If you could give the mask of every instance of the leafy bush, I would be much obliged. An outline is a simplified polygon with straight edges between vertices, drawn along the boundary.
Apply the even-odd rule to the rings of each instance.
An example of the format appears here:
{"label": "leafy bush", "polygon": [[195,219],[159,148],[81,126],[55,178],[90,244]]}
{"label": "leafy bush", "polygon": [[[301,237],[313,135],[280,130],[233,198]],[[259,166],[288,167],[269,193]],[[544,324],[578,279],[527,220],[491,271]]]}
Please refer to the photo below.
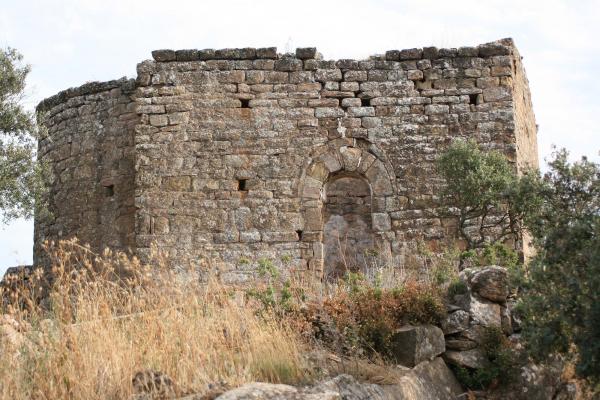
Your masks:
{"label": "leafy bush", "polygon": [[569,164],[567,151],[563,150],[556,153],[550,164],[550,170],[544,177],[541,191],[542,205],[533,213],[527,215],[526,223],[534,238],[538,253],[529,266],[529,275],[525,287],[525,295],[523,299],[524,321],[524,336],[532,355],[539,360],[554,352],[571,355],[573,344],[577,350],[576,370],[579,375],[588,378],[593,382],[600,383],[600,165],[584,158],[578,162]]}
{"label": "leafy bush", "polygon": [[443,198],[450,209],[450,215],[456,218],[458,234],[464,239],[468,250],[484,248],[489,243],[502,242],[509,239],[517,243],[522,239],[524,215],[539,206],[539,197],[535,195],[538,191],[528,191],[536,181],[536,172],[517,177],[514,167],[510,165],[504,155],[495,151],[482,152],[474,141],[456,141],[437,160],[438,171],[445,180],[446,186],[442,193]]}
{"label": "leafy bush", "polygon": [[[600,165],[586,159],[570,164],[566,150],[557,151],[549,164],[550,170],[543,178],[536,172],[529,172],[518,178],[502,155],[493,152],[483,153],[474,142],[455,142],[438,161],[438,167],[447,184],[444,197],[458,220],[458,232],[467,243],[467,252],[463,254],[462,262],[475,260],[482,257],[486,262],[499,263],[509,267],[512,287],[520,286],[523,298],[520,308],[523,312],[524,321],[523,336],[530,354],[539,361],[555,353],[571,356],[576,355],[576,370],[579,375],[600,384]],[[499,245],[508,237],[515,243],[522,241],[525,228],[531,233],[537,253],[526,269],[520,269],[516,256]]]}
{"label": "leafy bush", "polygon": [[373,286],[360,274],[353,273],[346,278],[347,286],[343,286],[320,304],[314,303],[310,305],[310,312],[322,319],[326,318],[333,324],[337,333],[341,334],[346,347],[353,351],[359,350],[368,355],[380,355],[384,357],[391,355],[389,347],[390,337],[402,326],[410,323],[415,324],[438,324],[445,315],[445,307],[440,289],[436,286],[411,280],[396,288],[384,288]]}
{"label": "leafy bush", "polygon": [[508,342],[503,332],[498,328],[491,327],[484,330],[481,346],[487,361],[486,365],[481,368],[473,370],[461,367],[454,368],[458,380],[466,388],[478,390],[485,390],[493,384],[507,384],[513,380],[518,369],[517,359]]}
{"label": "leafy bush", "polygon": [[447,293],[450,299],[452,299],[455,295],[459,295],[466,294],[468,291],[468,287],[466,283],[462,280],[457,278],[451,282],[448,288]]}

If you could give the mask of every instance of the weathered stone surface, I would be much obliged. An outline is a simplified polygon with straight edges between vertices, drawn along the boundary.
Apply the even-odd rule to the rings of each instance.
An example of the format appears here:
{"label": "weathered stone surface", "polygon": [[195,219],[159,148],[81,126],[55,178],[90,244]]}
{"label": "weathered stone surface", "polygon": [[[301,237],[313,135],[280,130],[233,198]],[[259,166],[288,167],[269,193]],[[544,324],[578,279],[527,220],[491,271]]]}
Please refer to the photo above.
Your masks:
{"label": "weathered stone surface", "polygon": [[342,398],[338,393],[328,391],[317,393],[303,393],[296,388],[292,386],[280,384],[260,383],[250,383],[227,392],[217,397],[217,400],[275,400],[279,399],[284,400],[337,400]]}
{"label": "weathered stone surface", "polygon": [[468,368],[475,369],[483,368],[488,362],[488,361],[483,352],[479,349],[471,349],[473,350],[457,351],[446,351],[444,354],[444,358],[448,363],[462,367]]}
{"label": "weathered stone surface", "polygon": [[350,375],[341,375],[308,388],[297,388],[293,386],[261,383],[251,383],[225,393],[218,397],[217,400],[269,400],[273,399],[290,400],[427,400],[453,400],[463,391],[452,373],[440,357],[434,360],[421,363],[401,377],[397,383],[388,385],[378,385],[370,383],[359,383]]}
{"label": "weathered stone surface", "polygon": [[484,298],[496,302],[505,302],[509,293],[508,280],[508,274],[505,268],[497,266],[490,266],[482,269],[482,270],[475,272],[471,279],[471,284],[472,290]]}
{"label": "weathered stone surface", "polygon": [[304,60],[307,59],[313,59],[318,58],[317,55],[317,49],[314,47],[308,47],[306,48],[297,48],[295,53],[297,58]]}
{"label": "weathered stone surface", "polygon": [[152,56],[156,61],[160,62],[175,61],[176,59],[176,52],[173,50],[169,50],[165,49],[163,50],[156,50],[152,51]]}
{"label": "weathered stone surface", "polygon": [[473,320],[477,323],[487,327],[501,327],[501,305],[479,298],[475,295],[471,295],[468,300],[467,310]]}
{"label": "weathered stone surface", "polygon": [[419,326],[406,326],[395,333],[391,339],[390,348],[395,360],[400,364],[408,367],[412,367],[423,361],[431,360],[445,351],[445,346],[444,335],[441,329],[431,325],[423,325]]}
{"label": "weathered stone surface", "polygon": [[440,357],[428,362],[422,362],[406,375],[400,379],[400,383],[388,387],[384,387],[387,393],[393,395],[392,399],[401,400],[453,400],[462,392],[462,388],[451,371]]}
{"label": "weathered stone surface", "polygon": [[451,313],[442,321],[442,329],[445,335],[461,332],[469,328],[469,322],[470,318],[469,313],[463,310],[458,310]]}
{"label": "weathered stone surface", "polygon": [[[398,50],[364,60],[322,60],[314,48],[298,49],[297,56],[277,54],[276,48],[155,50],[154,60],[139,63],[137,79],[90,83],[57,94],[39,104],[40,111],[45,111],[49,137],[40,141],[40,156],[51,164],[53,184],[49,194],[53,219],[36,218],[36,262],[42,263],[41,242],[75,236],[98,252],[107,246],[120,250],[131,249],[145,261],[153,243],[169,254],[172,265],[185,265],[209,258],[231,276],[241,273],[231,261],[250,255],[279,260],[283,252],[293,259],[285,265],[276,260],[277,268],[322,269],[335,233],[347,233],[351,250],[383,249],[382,253],[399,262],[416,249],[422,237],[435,249],[440,240],[454,239],[453,230],[442,224],[436,213],[443,206],[437,194],[444,184],[436,173],[433,162],[459,132],[486,147],[492,147],[516,161],[515,167],[536,166],[535,123],[519,54],[509,40],[475,48]],[[350,184],[328,185],[342,178],[355,180]],[[240,208],[248,211],[243,219],[235,212]],[[327,189],[346,190],[332,196]],[[322,218],[327,208],[331,219]]]}
{"label": "weathered stone surface", "polygon": [[478,346],[477,342],[468,339],[456,338],[446,338],[446,348],[450,350],[457,350],[461,351],[466,350],[470,350],[475,348]]}

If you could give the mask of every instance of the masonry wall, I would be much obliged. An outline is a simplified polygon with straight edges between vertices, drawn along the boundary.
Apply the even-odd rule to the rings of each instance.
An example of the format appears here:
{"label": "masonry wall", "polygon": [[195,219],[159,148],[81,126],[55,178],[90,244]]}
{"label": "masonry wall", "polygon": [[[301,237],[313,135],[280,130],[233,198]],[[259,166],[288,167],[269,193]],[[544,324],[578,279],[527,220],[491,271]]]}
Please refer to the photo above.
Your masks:
{"label": "masonry wall", "polygon": [[[197,265],[219,272],[230,282],[248,278],[261,258],[271,259],[285,270],[307,270],[318,276],[335,274],[337,266],[344,265],[344,252],[335,252],[331,231],[357,245],[347,247],[365,264],[375,259],[406,266],[420,241],[435,251],[455,236],[452,221],[441,217],[438,194],[443,183],[435,172],[435,159],[454,139],[471,137],[485,148],[502,151],[516,166],[537,165],[536,132],[527,83],[518,53],[510,39],[474,47],[395,50],[364,60],[323,61],[314,48],[297,49],[295,54],[279,55],[275,48],[247,49],[154,51],[154,60],[140,63],[134,92],[115,87],[100,94],[72,97],[76,109],[60,105],[50,121],[52,144],[41,144],[61,179],[56,183],[51,197],[60,205],[73,193],[89,194],[76,201],[72,210],[56,206],[58,219],[53,225],[38,224],[44,237],[76,234],[98,245],[131,246],[140,257],[147,258],[153,243],[166,252],[175,266]],[[68,136],[78,143],[92,143],[87,152],[56,156]],[[107,171],[115,182],[115,194],[123,196],[111,204],[100,194]],[[100,169],[77,178],[78,165],[93,167],[94,161]],[[101,220],[120,220],[118,234],[113,234]],[[105,160],[98,150],[104,152],[120,149]],[[336,266],[326,265],[324,260],[333,258]],[[85,111],[88,103],[99,111]],[[134,193],[124,188],[133,185]]]}
{"label": "masonry wall", "polygon": [[101,251],[107,246],[119,250],[125,250],[134,248],[134,156],[133,151],[134,129],[139,119],[131,96],[134,89],[134,81],[122,80],[101,83],[90,83],[76,89],[70,89],[48,99],[38,105],[38,111],[42,112],[48,129],[47,136],[39,141],[39,156],[49,164],[52,182],[49,195],[49,206],[50,216],[43,218],[37,215],[35,223],[35,264],[39,263],[42,257],[41,246],[45,240],[55,240],[78,237],[81,242],[89,244],[94,251]]}

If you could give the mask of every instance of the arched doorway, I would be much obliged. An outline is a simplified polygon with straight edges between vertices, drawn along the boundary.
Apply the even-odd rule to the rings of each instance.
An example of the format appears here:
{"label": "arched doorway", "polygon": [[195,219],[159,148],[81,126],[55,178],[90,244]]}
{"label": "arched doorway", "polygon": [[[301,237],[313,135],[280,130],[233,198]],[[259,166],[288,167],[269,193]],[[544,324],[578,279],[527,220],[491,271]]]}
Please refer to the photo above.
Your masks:
{"label": "arched doorway", "polygon": [[308,269],[316,277],[320,279],[342,275],[347,270],[359,269],[364,263],[364,254],[371,248],[386,256],[389,252],[390,239],[393,235],[390,214],[386,208],[386,204],[392,204],[395,191],[394,176],[391,168],[385,160],[382,151],[369,143],[360,142],[355,139],[346,138],[333,140],[327,144],[314,149],[309,162],[303,171],[298,188],[301,202],[302,226],[299,236],[302,246],[302,257]]}
{"label": "arched doorway", "polygon": [[374,240],[372,232],[371,214],[372,210],[372,195],[370,186],[366,180],[355,174],[341,173],[330,177],[324,186],[323,199],[323,223],[324,279],[331,279],[339,278],[349,271],[356,272],[366,267],[366,256],[374,248]]}

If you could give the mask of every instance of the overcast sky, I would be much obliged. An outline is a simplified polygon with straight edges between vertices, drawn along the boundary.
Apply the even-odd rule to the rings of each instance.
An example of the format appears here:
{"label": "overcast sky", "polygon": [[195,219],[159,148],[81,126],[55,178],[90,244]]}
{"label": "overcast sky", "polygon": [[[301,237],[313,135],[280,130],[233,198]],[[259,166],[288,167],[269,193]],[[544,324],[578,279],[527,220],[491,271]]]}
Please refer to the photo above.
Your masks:
{"label": "overcast sky", "polygon": [[[120,0],[0,0],[0,46],[17,48],[32,66],[29,82],[27,104],[32,107],[42,99],[64,89],[95,80],[109,80],[123,76],[134,77],[136,64],[150,57],[151,50],[161,48],[208,48],[277,46],[280,52],[291,51],[297,47],[314,46],[328,59],[363,58],[386,50],[428,46],[456,47],[483,43],[506,37],[514,38],[524,61],[531,87],[534,109],[539,127],[539,153],[542,160],[550,155],[552,144],[568,148],[575,158],[585,154],[598,161],[600,146],[600,134],[594,124],[600,113],[600,2],[596,0],[485,0],[462,1],[428,0],[397,1],[309,0],[238,1]],[[0,229],[0,277],[6,266],[32,262],[32,221],[18,221]]]}

